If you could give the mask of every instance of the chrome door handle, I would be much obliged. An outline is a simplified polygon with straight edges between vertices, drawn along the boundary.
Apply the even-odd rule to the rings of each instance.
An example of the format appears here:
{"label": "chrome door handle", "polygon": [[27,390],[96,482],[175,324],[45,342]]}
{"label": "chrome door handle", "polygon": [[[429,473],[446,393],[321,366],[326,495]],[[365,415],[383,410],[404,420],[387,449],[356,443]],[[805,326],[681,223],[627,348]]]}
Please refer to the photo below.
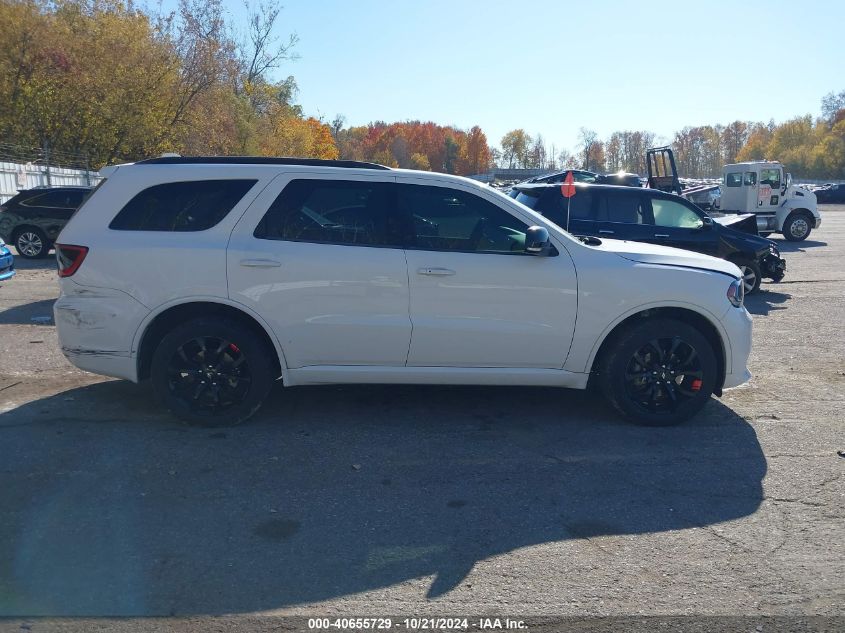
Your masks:
{"label": "chrome door handle", "polygon": [[446,276],[455,275],[456,271],[450,269],[433,267],[424,267],[418,269],[417,273],[421,275],[436,276]]}
{"label": "chrome door handle", "polygon": [[654,237],[657,238],[668,238],[671,237],[667,234],[655,234]]}
{"label": "chrome door handle", "polygon": [[240,265],[245,267],[260,268],[268,268],[279,267],[281,266],[281,262],[275,260],[265,259],[244,259],[239,262]]}
{"label": "chrome door handle", "polygon": [[615,234],[615,232],[610,230],[599,230],[598,232],[601,234],[610,235]]}

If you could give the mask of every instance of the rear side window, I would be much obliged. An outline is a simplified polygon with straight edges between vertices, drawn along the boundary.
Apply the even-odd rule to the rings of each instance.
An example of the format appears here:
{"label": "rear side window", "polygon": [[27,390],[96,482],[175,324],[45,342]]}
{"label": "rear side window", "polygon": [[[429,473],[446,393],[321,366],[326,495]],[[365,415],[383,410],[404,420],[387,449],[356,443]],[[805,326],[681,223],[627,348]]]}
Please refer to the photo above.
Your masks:
{"label": "rear side window", "polygon": [[254,231],[254,237],[262,239],[363,246],[401,246],[401,233],[397,215],[390,212],[390,184],[381,182],[304,179],[291,181],[283,190],[270,207]]}
{"label": "rear side window", "polygon": [[743,172],[735,172],[731,173],[726,173],[726,183],[727,187],[738,187],[742,186],[743,178]]}
{"label": "rear side window", "polygon": [[645,224],[642,202],[642,197],[639,195],[627,195],[623,193],[614,192],[600,197],[597,212],[598,219],[605,222],[632,224]]}
{"label": "rear side window", "polygon": [[[513,196],[515,200],[531,209],[536,209],[536,206],[543,192],[540,188],[534,188],[527,191],[519,191],[517,195]],[[539,209],[538,212],[542,212]]]}
{"label": "rear side window", "polygon": [[185,232],[206,230],[218,224],[247,193],[257,181],[245,180],[210,180],[175,182],[157,185],[147,188],[139,193],[128,202],[112,221],[108,228],[116,230]]}
{"label": "rear side window", "polygon": [[21,202],[22,206],[35,207],[40,207],[64,209],[74,209],[81,204],[84,191],[50,191],[27,199]]}
{"label": "rear side window", "polygon": [[594,219],[592,213],[594,196],[591,189],[577,186],[575,195],[567,199],[563,196],[559,187],[549,187],[539,203],[534,209],[559,226],[566,228],[567,212],[570,220],[583,220],[590,221]]}

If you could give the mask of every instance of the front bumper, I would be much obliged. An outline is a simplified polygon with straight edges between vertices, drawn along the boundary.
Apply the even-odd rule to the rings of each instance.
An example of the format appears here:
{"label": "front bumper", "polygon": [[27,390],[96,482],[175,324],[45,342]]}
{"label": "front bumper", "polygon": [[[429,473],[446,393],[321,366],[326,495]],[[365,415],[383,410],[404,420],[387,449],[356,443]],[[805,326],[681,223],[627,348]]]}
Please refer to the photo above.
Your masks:
{"label": "front bumper", "polygon": [[784,277],[787,269],[786,260],[777,254],[769,253],[760,260],[761,265],[762,277],[771,279],[777,282],[782,280]]}
{"label": "front bumper", "polygon": [[726,370],[723,388],[726,389],[739,386],[747,382],[752,376],[747,366],[748,359],[751,351],[752,339],[752,317],[744,307],[740,308],[730,307],[721,320],[726,332],[728,340],[725,345],[726,359]]}
{"label": "front bumper", "polygon": [[817,229],[821,226],[822,220],[821,216],[815,218],[815,224],[814,228]]}
{"label": "front bumper", "polygon": [[0,246],[0,281],[4,281],[14,277],[16,273],[14,265],[14,257],[7,247],[3,246]]}

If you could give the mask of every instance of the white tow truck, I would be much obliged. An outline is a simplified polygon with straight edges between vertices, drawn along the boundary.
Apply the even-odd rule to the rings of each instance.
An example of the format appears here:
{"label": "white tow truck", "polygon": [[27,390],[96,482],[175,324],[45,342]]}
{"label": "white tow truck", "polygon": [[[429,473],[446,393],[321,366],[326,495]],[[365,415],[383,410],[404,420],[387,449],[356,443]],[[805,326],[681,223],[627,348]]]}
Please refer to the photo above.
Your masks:
{"label": "white tow truck", "polygon": [[791,174],[786,173],[782,164],[775,161],[756,161],[725,165],[722,170],[721,196],[714,204],[719,213],[755,213],[759,235],[765,236],[780,231],[786,239],[792,241],[802,241],[810,235],[811,229],[821,226],[821,217],[818,211],[815,194],[792,184]]}
{"label": "white tow truck", "polygon": [[[721,184],[682,189],[679,180],[672,150],[667,147],[647,149],[647,162],[649,174],[648,186],[667,191],[671,191],[697,202],[696,197],[718,189],[720,193],[707,212],[718,219],[720,215],[737,228],[746,222],[734,222],[729,216],[746,215],[750,224],[751,215],[755,216],[757,232],[765,237],[775,232],[781,232],[786,239],[792,241],[802,241],[808,237],[813,229],[822,225],[815,194],[792,184],[791,175],[785,172],[784,166],[776,161],[754,161],[725,165],[722,169]],[[753,232],[753,224],[747,230]]]}

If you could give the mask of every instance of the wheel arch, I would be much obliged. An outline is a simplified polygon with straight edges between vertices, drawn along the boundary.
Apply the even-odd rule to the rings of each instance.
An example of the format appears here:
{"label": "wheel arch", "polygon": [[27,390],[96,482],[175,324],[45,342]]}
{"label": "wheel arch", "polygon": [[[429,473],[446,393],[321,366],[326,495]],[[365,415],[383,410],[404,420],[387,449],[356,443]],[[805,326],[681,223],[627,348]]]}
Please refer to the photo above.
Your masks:
{"label": "wheel arch", "polygon": [[152,356],[158,341],[175,326],[191,319],[213,315],[222,316],[237,320],[249,327],[265,341],[274,351],[274,371],[276,377],[283,375],[286,370],[285,356],[282,349],[268,324],[260,317],[243,305],[217,298],[203,298],[184,299],[174,303],[165,304],[149,314],[139,327],[135,335],[132,348],[136,358],[137,376],[139,381],[149,378]]}
{"label": "wheel arch", "polygon": [[713,350],[717,360],[718,376],[715,391],[716,395],[721,396],[727,368],[727,361],[730,357],[730,350],[726,349],[727,339],[722,330],[712,317],[688,307],[676,306],[656,306],[641,309],[620,318],[606,329],[593,351],[588,364],[591,383],[601,364],[604,355],[621,333],[633,324],[645,319],[662,318],[670,318],[691,325],[704,335]]}
{"label": "wheel arch", "polygon": [[26,223],[21,223],[16,225],[10,233],[10,243],[14,244],[20,234],[27,230],[36,231],[42,234],[48,242],[52,242],[44,228],[36,224],[30,222]]}
{"label": "wheel arch", "polygon": [[783,217],[783,220],[781,224],[781,231],[788,220],[792,217],[796,215],[805,215],[814,223],[816,215],[809,209],[805,207],[800,207],[790,208],[785,208],[786,213]]}

